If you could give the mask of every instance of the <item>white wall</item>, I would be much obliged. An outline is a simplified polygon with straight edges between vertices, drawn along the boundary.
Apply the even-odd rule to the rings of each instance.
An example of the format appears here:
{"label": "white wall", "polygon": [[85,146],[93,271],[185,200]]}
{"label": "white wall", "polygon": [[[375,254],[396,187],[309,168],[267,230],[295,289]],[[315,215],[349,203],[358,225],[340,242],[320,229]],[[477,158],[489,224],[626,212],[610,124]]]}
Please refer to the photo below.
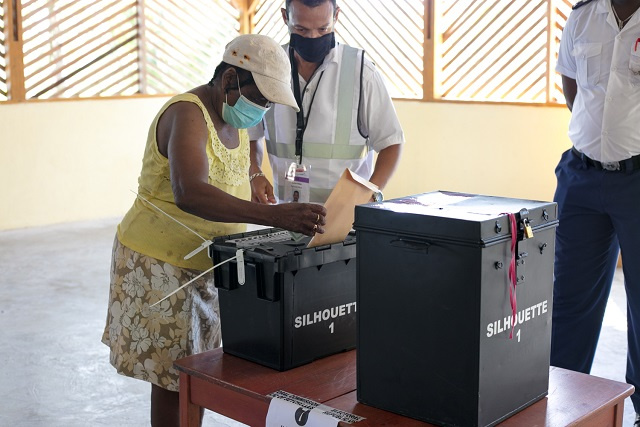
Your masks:
{"label": "white wall", "polygon": [[397,102],[396,106],[407,140],[400,170],[385,191],[385,196],[398,197],[404,195],[436,190],[446,190],[540,200],[552,200],[556,183],[554,170],[562,152],[571,146],[566,132],[570,115],[566,107],[519,106],[488,104]]}
{"label": "white wall", "polygon": [[[167,98],[148,98],[21,103],[0,105],[0,198],[0,230],[124,215],[135,196],[129,190],[135,190],[148,127],[156,112]],[[570,113],[565,108],[456,103],[427,103],[397,100],[396,106],[407,140],[400,168],[384,193],[387,198],[441,189],[512,197],[551,200],[555,186],[554,167],[562,151],[570,146],[565,134]]]}
{"label": "white wall", "polygon": [[0,209],[0,230],[123,215],[135,196],[128,190],[136,190],[139,171],[148,127],[156,111],[164,102],[166,98],[139,98],[127,100],[95,100],[25,103],[0,105],[0,180],[3,184],[0,194],[2,202]]}

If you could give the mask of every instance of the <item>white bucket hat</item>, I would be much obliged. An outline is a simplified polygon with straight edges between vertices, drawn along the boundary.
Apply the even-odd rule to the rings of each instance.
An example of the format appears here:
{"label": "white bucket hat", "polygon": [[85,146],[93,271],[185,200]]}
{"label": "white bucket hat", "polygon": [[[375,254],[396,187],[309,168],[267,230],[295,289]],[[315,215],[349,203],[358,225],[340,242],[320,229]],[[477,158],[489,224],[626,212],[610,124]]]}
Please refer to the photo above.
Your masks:
{"label": "white bucket hat", "polygon": [[295,98],[291,89],[291,68],[289,60],[283,48],[272,38],[264,35],[252,34],[246,34],[237,37],[227,44],[223,57],[224,62],[251,72],[256,85],[264,97],[271,102],[291,106],[295,111],[299,111]]}

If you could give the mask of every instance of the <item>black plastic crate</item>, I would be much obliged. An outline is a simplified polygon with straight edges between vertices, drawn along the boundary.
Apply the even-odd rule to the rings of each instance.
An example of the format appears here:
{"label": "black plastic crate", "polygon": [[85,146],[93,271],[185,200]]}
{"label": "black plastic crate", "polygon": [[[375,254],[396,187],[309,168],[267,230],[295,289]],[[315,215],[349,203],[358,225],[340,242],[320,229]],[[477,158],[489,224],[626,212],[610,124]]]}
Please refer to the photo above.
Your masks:
{"label": "black plastic crate", "polygon": [[[357,367],[357,394],[360,402],[431,423],[448,426],[492,426],[544,397],[548,389],[554,253],[557,212],[555,203],[443,192],[434,192],[355,207],[355,228],[357,232],[357,296],[358,312]],[[517,306],[510,303],[508,272],[512,254],[510,220],[506,213],[513,213],[516,221],[517,241],[515,252]],[[512,308],[521,322],[515,326],[510,340]]]}
{"label": "black plastic crate", "polygon": [[215,269],[215,283],[219,291],[223,348],[225,352],[280,370],[286,370],[335,353],[355,348],[356,334],[356,239],[353,233],[340,243],[307,249],[309,237],[294,242],[287,231],[272,228],[257,231],[216,238],[209,249],[214,265],[233,257],[239,248],[244,249],[245,285],[238,284],[237,262],[233,260]]}

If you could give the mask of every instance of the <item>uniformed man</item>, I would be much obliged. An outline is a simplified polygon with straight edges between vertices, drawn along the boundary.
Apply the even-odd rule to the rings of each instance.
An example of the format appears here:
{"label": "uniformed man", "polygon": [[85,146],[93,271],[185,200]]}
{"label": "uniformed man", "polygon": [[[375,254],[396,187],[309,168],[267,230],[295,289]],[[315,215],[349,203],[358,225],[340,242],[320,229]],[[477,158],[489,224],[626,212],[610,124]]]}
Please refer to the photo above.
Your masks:
{"label": "uniformed man", "polygon": [[[556,169],[557,187],[555,198],[559,208],[559,226],[557,230],[551,357],[551,365],[590,373],[620,247],[621,251],[628,304],[628,346],[627,381],[637,388],[631,397],[636,413],[640,412],[640,114],[640,0],[586,0],[576,4],[564,27],[556,70],[562,74],[563,89],[568,107],[572,112],[568,133],[574,147],[564,153]],[[640,425],[638,414],[635,425]]]}
{"label": "uniformed man", "polygon": [[[383,189],[393,173],[399,161],[404,137],[390,97],[379,73],[361,50],[335,42],[334,31],[340,11],[335,0],[287,0],[281,14],[290,34],[290,43],[284,47],[292,63],[292,85],[301,111],[297,115],[293,108],[275,105],[266,115],[262,125],[249,132],[252,140],[250,173],[253,200],[262,203],[274,203],[278,201],[292,201],[292,186],[286,186],[289,180],[308,187],[308,191],[300,191],[300,201],[324,203],[346,167]],[[266,144],[275,184],[270,184],[261,172],[262,146],[255,141],[265,136]],[[374,152],[379,153],[374,167]]]}

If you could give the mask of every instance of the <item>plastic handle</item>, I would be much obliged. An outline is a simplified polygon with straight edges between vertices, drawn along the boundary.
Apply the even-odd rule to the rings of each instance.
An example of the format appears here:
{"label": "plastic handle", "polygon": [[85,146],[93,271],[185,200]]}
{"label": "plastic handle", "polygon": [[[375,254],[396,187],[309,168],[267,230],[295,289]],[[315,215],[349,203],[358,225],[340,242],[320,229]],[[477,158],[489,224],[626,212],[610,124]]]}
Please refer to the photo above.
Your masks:
{"label": "plastic handle", "polygon": [[412,250],[419,251],[423,251],[427,252],[432,243],[425,241],[413,240],[400,238],[390,241],[391,245],[399,248]]}

